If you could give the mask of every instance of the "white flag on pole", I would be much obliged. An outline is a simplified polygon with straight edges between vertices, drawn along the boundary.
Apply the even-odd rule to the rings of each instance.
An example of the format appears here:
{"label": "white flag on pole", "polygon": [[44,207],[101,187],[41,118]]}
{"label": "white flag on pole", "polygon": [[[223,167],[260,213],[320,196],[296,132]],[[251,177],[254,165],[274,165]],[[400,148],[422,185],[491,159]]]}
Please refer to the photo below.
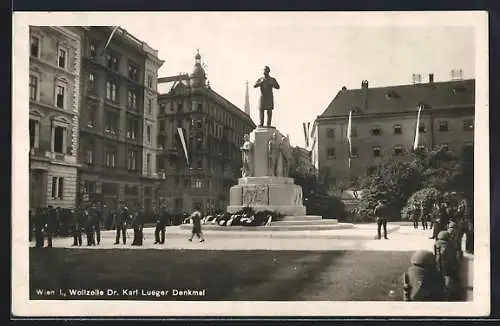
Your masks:
{"label": "white flag on pole", "polygon": [[352,109],[349,113],[349,116],[347,130],[347,138],[349,149],[348,160],[349,168],[351,168],[351,161],[352,147],[351,138],[352,120]]}
{"label": "white flag on pole", "polygon": [[102,56],[109,45],[113,37],[117,30],[118,30],[119,26],[115,26],[112,31],[102,51]]}
{"label": "white flag on pole", "polygon": [[419,106],[419,110],[418,110],[416,126],[415,135],[414,144],[413,149],[416,150],[418,149],[419,143],[419,132],[420,118],[422,106]]}
{"label": "white flag on pole", "polygon": [[189,168],[189,159],[187,150],[186,143],[183,131],[183,129],[179,127],[177,128],[178,132],[183,148],[186,160],[188,166]]}

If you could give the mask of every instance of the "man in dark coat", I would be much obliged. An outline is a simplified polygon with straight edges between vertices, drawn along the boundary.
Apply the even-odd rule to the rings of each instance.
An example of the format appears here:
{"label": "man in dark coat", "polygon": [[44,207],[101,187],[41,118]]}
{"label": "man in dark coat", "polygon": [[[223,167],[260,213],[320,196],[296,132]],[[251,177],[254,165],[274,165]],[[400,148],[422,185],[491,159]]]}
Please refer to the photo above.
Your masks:
{"label": "man in dark coat", "polygon": [[44,226],[46,222],[45,221],[46,216],[45,215],[45,209],[38,207],[35,214],[34,219],[35,240],[36,242],[35,246],[38,248],[43,248],[44,244],[44,236],[43,232]]}
{"label": "man in dark coat", "polygon": [[407,272],[404,273],[403,278],[403,285],[404,301],[445,301],[445,289],[444,280],[442,276],[436,268],[434,256],[430,251],[416,251],[411,258],[411,265]]}
{"label": "man in dark coat", "polygon": [[379,199],[374,209],[374,214],[376,218],[377,226],[377,239],[381,239],[381,229],[383,226],[384,235],[384,239],[388,239],[387,234],[387,216],[386,218],[387,211],[386,207],[388,207],[380,200]]}
{"label": "man in dark coat", "polygon": [[91,223],[93,228],[93,232],[95,236],[95,241],[99,246],[100,242],[100,232],[101,224],[100,226],[101,218],[101,212],[97,207],[95,202],[94,202],[91,207],[89,213],[91,216]]}
{"label": "man in dark coat", "polygon": [[120,240],[120,234],[121,232],[123,244],[126,244],[126,232],[130,216],[130,213],[127,206],[126,203],[116,215],[116,238],[115,245],[119,244]]}
{"label": "man in dark coat", "polygon": [[450,300],[454,298],[456,290],[456,284],[458,284],[458,275],[459,263],[457,257],[456,243],[448,231],[441,231],[438,235],[434,247],[434,253],[437,268],[441,273],[445,281],[445,289],[446,299]]}
{"label": "man in dark coat", "polygon": [[192,234],[190,238],[187,240],[191,241],[195,235],[199,238],[200,238],[200,242],[204,242],[205,241],[201,228],[201,224],[202,214],[200,210],[200,206],[196,204],[195,209],[195,210],[189,217],[189,219],[191,219],[193,227],[192,230]]}
{"label": "man in dark coat", "polygon": [[83,211],[80,209],[76,210],[72,210],[71,212],[72,230],[73,239],[74,241],[72,246],[81,246],[82,244],[82,236],[81,232],[83,225],[82,221],[83,215]]}
{"label": "man in dark coat", "polygon": [[155,207],[154,216],[156,222],[155,235],[155,244],[163,244],[165,240],[165,230],[166,226],[167,214],[166,207],[162,206],[160,213]]}
{"label": "man in dark coat", "polygon": [[143,226],[144,222],[145,212],[142,207],[139,207],[137,211],[135,213],[132,223],[134,231],[134,238],[132,244],[133,245],[142,246],[143,244]]}
{"label": "man in dark coat", "polygon": [[85,226],[87,242],[87,246],[94,246],[95,244],[94,222],[93,212],[92,207],[88,207],[85,211]]}
{"label": "man in dark coat", "polygon": [[439,201],[435,203],[433,213],[433,221],[432,225],[433,227],[433,231],[432,235],[429,239],[436,239],[438,234],[442,230],[442,226],[446,220],[446,225],[447,223],[445,213],[446,215],[445,209],[445,207],[444,203],[440,203]]}
{"label": "man in dark coat", "polygon": [[47,248],[52,248],[53,245],[52,240],[55,235],[57,227],[57,222],[58,220],[57,211],[51,206],[50,205],[47,214],[47,218],[45,228],[46,226],[47,242]]}

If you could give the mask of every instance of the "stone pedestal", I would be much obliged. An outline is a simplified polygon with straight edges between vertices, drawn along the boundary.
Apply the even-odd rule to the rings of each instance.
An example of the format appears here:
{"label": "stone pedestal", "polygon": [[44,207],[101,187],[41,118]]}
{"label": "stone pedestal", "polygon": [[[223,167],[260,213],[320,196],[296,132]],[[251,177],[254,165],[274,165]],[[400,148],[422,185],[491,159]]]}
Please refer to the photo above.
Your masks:
{"label": "stone pedestal", "polygon": [[[294,179],[284,176],[271,176],[268,159],[268,142],[276,132],[279,140],[283,135],[273,127],[259,127],[250,133],[250,140],[253,144],[253,150],[251,164],[251,177],[244,177],[239,179],[237,184],[230,189],[230,204],[227,208],[228,213],[234,213],[246,207],[250,207],[256,211],[264,211],[266,210],[278,212],[285,215],[298,216],[302,216],[306,214],[306,210],[304,205],[302,205],[302,188],[294,183]],[[283,172],[283,159],[278,159],[278,170]]]}

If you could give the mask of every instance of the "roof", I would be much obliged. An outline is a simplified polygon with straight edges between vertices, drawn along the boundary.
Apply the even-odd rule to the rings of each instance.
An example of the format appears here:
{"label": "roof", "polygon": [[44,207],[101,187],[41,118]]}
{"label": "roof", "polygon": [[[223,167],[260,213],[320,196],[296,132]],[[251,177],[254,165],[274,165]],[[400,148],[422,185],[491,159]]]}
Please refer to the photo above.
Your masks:
{"label": "roof", "polygon": [[348,115],[351,110],[356,109],[361,113],[394,113],[403,112],[416,109],[420,104],[424,104],[427,108],[445,108],[462,107],[466,105],[474,106],[475,100],[475,79],[470,79],[466,80],[457,80],[451,81],[381,87],[377,88],[345,89],[341,89],[319,118],[327,117],[344,116]]}

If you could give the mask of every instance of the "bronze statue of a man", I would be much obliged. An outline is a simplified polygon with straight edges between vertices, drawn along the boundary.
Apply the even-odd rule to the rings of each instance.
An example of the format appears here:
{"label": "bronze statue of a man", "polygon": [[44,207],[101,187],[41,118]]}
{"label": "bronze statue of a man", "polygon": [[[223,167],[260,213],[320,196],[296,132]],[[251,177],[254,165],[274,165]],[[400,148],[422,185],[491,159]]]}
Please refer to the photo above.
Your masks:
{"label": "bronze statue of a man", "polygon": [[255,84],[254,88],[260,87],[261,92],[260,103],[259,112],[260,110],[260,122],[259,126],[263,127],[264,123],[264,111],[267,111],[267,126],[270,127],[272,119],[272,110],[274,109],[273,88],[280,89],[279,85],[275,78],[274,78],[269,75],[270,69],[268,66],[265,66],[264,71],[264,77],[259,78]]}

